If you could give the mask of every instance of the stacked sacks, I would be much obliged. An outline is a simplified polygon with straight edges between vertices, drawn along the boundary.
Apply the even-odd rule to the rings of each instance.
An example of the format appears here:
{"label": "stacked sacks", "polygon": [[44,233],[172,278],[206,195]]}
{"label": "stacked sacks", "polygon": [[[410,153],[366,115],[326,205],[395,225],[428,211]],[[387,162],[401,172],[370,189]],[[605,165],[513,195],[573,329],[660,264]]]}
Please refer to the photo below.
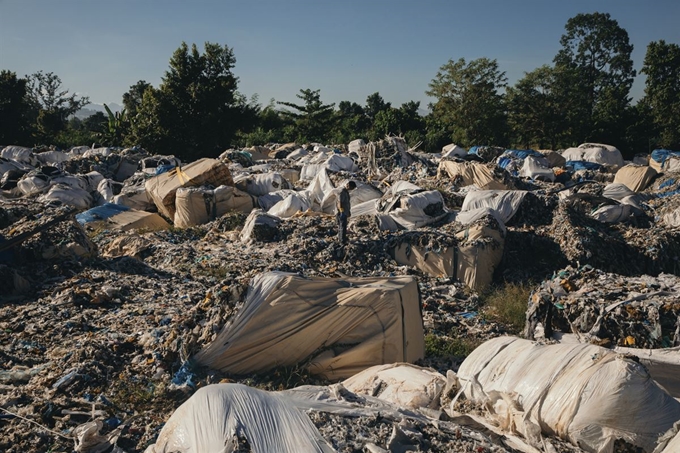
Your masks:
{"label": "stacked sacks", "polygon": [[220,186],[214,189],[203,187],[187,187],[179,188],[176,193],[174,223],[176,227],[185,228],[206,223],[232,211],[250,213],[257,204],[257,198],[232,186]]}
{"label": "stacked sacks", "polygon": [[174,219],[175,209],[175,197],[178,189],[184,187],[192,187],[204,185],[210,185],[214,186],[227,185],[233,186],[233,181],[227,165],[215,159],[203,158],[180,168],[152,177],[145,182],[146,191],[157,207],[159,212],[170,219]]}

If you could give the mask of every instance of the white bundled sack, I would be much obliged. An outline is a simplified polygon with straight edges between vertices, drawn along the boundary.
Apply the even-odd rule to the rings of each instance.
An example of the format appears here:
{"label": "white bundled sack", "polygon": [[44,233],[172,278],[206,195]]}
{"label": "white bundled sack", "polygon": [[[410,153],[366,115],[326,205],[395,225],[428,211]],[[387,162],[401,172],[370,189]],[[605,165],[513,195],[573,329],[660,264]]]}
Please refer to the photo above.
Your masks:
{"label": "white bundled sack", "polygon": [[75,189],[79,189],[83,190],[88,191],[92,190],[89,185],[87,179],[76,175],[65,174],[60,176],[52,177],[51,180],[53,184],[61,184],[66,185]]}
{"label": "white bundled sack", "polygon": [[457,145],[452,143],[443,147],[441,155],[442,158],[453,157],[463,157],[467,155],[467,150]]}
{"label": "white bundled sack", "polygon": [[256,174],[235,178],[234,182],[237,188],[256,196],[261,196],[273,192],[285,189],[290,189],[291,185],[282,174],[275,172],[274,173]]}
{"label": "white bundled sack", "polygon": [[414,193],[401,196],[399,202],[400,206],[388,213],[395,222],[404,228],[409,229],[415,229],[435,222],[443,218],[447,213],[444,208],[445,204],[441,193],[437,190]]}
{"label": "white bundled sack", "polygon": [[472,211],[482,208],[491,208],[498,212],[498,215],[504,224],[508,222],[517,212],[527,192],[516,190],[474,190],[467,193],[461,209],[461,213]]}
{"label": "white bundled sack", "polygon": [[48,151],[36,154],[36,155],[39,162],[44,165],[54,165],[69,160],[69,155],[61,151]]}
{"label": "white bundled sack", "polygon": [[54,184],[46,194],[42,195],[37,200],[44,203],[58,202],[65,205],[69,205],[81,210],[89,209],[93,203],[93,198],[88,191],[78,188],[74,188],[67,185],[59,184]]}
{"label": "white bundled sack", "polygon": [[438,409],[440,404],[439,399],[447,384],[446,378],[440,373],[432,369],[424,368],[407,363],[398,363],[394,364],[378,365],[367,369],[343,381],[342,385],[349,390],[358,394],[373,396],[392,403],[400,407],[406,407],[411,409],[422,408]]}
{"label": "white bundled sack", "polygon": [[307,193],[302,192],[298,193],[296,192],[290,194],[285,198],[278,202],[267,211],[268,214],[283,218],[289,218],[293,216],[297,213],[306,211],[311,208],[311,200]]}
{"label": "white bundled sack", "polygon": [[33,166],[37,166],[39,162],[35,155],[34,155],[32,150],[33,149],[19,146],[5,146],[0,153],[0,157],[18,162],[24,163]]}
{"label": "white bundled sack", "polygon": [[486,342],[473,351],[460,366],[458,374],[466,398],[476,403],[485,404],[503,429],[523,434],[531,443],[539,444],[541,432],[556,435],[590,452],[612,453],[615,440],[622,439],[649,452],[654,450],[658,436],[671,428],[680,417],[680,403],[659,387],[642,365],[610,350],[590,344],[562,344],[542,345],[526,340],[510,337],[499,337]]}
{"label": "white bundled sack", "polygon": [[610,145],[585,143],[579,146],[583,151],[583,160],[617,168],[623,167],[625,163],[621,153],[618,149]]}
{"label": "white bundled sack", "polygon": [[548,167],[547,159],[543,158],[538,158],[531,156],[529,156],[524,159],[523,165],[519,172],[519,176],[531,178],[533,180],[540,180],[554,182],[555,180],[555,174],[552,169]]}
{"label": "white bundled sack", "polygon": [[146,449],[144,453],[199,452],[231,453],[238,449],[238,437],[244,437],[253,452],[265,453],[269,452],[292,453],[306,452],[313,453],[330,453],[334,451],[323,438],[307,415],[297,408],[291,399],[284,395],[262,391],[239,384],[215,384],[201,388],[175,411],[163,427],[155,443]]}
{"label": "white bundled sack", "polygon": [[618,205],[610,205],[601,207],[591,214],[591,217],[603,223],[619,223],[628,220],[635,211],[635,206],[631,204],[620,204]]}
{"label": "white bundled sack", "polygon": [[44,192],[50,187],[51,183],[49,179],[43,176],[43,177],[28,174],[22,177],[17,183],[17,187],[22,194],[27,195],[31,195]]}

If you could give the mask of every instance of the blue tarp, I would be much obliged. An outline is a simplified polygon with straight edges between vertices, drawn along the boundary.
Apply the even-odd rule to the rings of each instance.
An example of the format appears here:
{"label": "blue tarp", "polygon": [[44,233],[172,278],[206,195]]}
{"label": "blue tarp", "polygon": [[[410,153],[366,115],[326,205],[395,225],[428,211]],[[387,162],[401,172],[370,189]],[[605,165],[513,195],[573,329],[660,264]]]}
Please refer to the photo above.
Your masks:
{"label": "blue tarp", "polygon": [[538,157],[542,157],[542,154],[534,150],[529,149],[525,150],[514,150],[506,149],[503,155],[506,156],[510,156],[521,159],[524,159],[529,156]]}
{"label": "blue tarp", "polygon": [[177,167],[176,166],[172,164],[163,164],[165,165],[160,165],[156,167],[156,170],[155,175],[159,175],[170,171]]}
{"label": "blue tarp", "polygon": [[114,216],[122,212],[127,211],[131,209],[123,205],[119,205],[110,203],[105,204],[88,210],[82,213],[76,215],[76,220],[83,225],[87,223],[104,220]]}
{"label": "blue tarp", "polygon": [[651,158],[662,165],[665,161],[671,154],[680,157],[680,151],[674,151],[663,149],[655,149],[651,154]]}
{"label": "blue tarp", "polygon": [[497,164],[500,168],[505,169],[513,162],[513,158],[506,156],[501,156],[498,161]]}
{"label": "blue tarp", "polygon": [[594,170],[596,171],[601,169],[602,165],[597,163],[585,161],[567,161],[565,166],[573,171],[586,170]]}

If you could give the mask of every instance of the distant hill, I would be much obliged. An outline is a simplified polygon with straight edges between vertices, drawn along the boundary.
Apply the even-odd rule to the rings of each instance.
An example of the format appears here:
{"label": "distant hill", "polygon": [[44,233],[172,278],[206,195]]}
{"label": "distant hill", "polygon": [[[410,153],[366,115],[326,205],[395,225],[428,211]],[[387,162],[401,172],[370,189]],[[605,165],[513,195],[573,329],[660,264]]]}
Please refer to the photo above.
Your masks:
{"label": "distant hill", "polygon": [[[106,114],[106,111],[103,104],[96,104],[92,103],[88,104],[74,114],[74,116],[82,120],[99,112]],[[124,106],[114,103],[108,104],[108,106],[114,113],[122,110]]]}

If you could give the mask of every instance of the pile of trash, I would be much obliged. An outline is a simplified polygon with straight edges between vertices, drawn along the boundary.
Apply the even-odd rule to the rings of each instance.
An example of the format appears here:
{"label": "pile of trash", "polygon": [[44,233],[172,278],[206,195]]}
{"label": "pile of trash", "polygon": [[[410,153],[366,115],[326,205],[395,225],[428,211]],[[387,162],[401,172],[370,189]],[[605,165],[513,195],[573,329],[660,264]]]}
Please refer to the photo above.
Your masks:
{"label": "pile of trash", "polygon": [[638,277],[627,277],[617,274],[607,273],[588,265],[578,268],[568,267],[555,273],[552,279],[547,280],[532,294],[527,315],[527,336],[533,340],[539,323],[543,329],[543,335],[549,338],[555,329],[565,333],[575,333],[584,341],[606,346],[623,346],[650,349],[675,347],[680,346],[680,277],[668,274],[661,274],[656,277],[645,275]]}
{"label": "pile of trash", "polygon": [[[453,451],[514,452],[651,451],[664,430],[667,444],[672,437],[672,416],[647,431],[626,425],[610,427],[595,417],[579,424],[552,426],[515,381],[487,382],[479,357],[502,361],[502,352],[517,347],[539,368],[543,359],[532,357],[548,342],[557,357],[603,357],[586,366],[620,366],[635,377],[645,372],[610,355],[629,354],[646,367],[651,377],[630,392],[659,401],[680,396],[680,264],[680,210],[680,180],[671,151],[658,169],[650,160],[626,163],[614,147],[594,143],[559,152],[448,145],[438,154],[423,153],[397,136],[374,142],[335,146],[290,143],[228,150],[218,157],[183,163],[174,156],[151,155],[142,149],[87,148],[42,151],[13,146],[0,150],[0,430],[0,450],[146,451],[228,445],[227,451],[268,451],[270,445],[287,446],[288,451]],[[543,282],[528,302],[526,335],[542,342],[495,346],[492,338],[520,333],[485,315],[484,294],[505,282]],[[357,186],[350,193],[349,244],[339,244],[335,205],[339,193],[349,180]],[[457,342],[480,347],[470,355],[440,355],[435,346]]]}

